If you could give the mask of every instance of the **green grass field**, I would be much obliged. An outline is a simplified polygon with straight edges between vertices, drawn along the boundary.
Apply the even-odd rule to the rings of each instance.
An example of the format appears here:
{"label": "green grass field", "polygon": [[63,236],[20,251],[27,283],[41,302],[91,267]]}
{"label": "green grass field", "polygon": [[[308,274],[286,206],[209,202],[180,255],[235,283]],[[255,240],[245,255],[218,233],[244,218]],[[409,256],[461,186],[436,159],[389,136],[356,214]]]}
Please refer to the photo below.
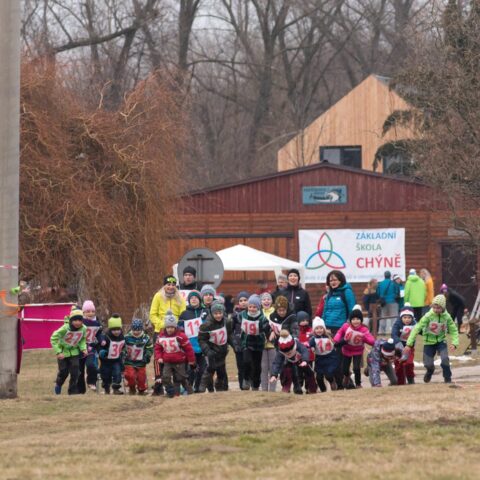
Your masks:
{"label": "green grass field", "polygon": [[52,390],[56,366],[52,352],[26,352],[19,382],[19,399],[0,401],[0,469],[0,479],[67,479],[108,478],[131,479],[170,478],[347,478],[475,479],[479,478],[480,424],[480,390],[478,384],[464,384],[464,388],[452,388],[443,384],[435,384],[335,392],[323,394],[298,396],[292,394],[231,391],[170,399],[150,397],[108,396],[89,393],[83,396],[53,396]]}

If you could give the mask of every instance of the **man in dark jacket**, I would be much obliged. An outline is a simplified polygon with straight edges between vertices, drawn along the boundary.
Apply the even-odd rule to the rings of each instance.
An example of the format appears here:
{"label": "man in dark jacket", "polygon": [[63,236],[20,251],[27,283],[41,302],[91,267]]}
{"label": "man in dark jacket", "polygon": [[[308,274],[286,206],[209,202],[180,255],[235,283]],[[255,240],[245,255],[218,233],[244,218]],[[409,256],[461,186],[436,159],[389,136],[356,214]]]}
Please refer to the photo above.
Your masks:
{"label": "man in dark jacket", "polygon": [[300,286],[300,272],[296,269],[291,269],[287,272],[288,284],[285,290],[280,291],[279,294],[286,297],[295,313],[302,311],[307,312],[310,317],[312,316],[312,310],[310,298],[308,292]]}
{"label": "man in dark jacket", "polygon": [[202,286],[200,282],[196,281],[196,275],[197,273],[195,268],[191,266],[187,265],[183,271],[183,281],[180,285],[180,290],[196,290],[201,291]]}
{"label": "man in dark jacket", "polygon": [[463,296],[453,289],[449,287],[445,284],[442,284],[441,289],[441,293],[445,296],[447,304],[447,311],[451,316],[453,320],[457,322],[458,327],[459,329],[462,323],[462,318],[465,308],[465,300]]}

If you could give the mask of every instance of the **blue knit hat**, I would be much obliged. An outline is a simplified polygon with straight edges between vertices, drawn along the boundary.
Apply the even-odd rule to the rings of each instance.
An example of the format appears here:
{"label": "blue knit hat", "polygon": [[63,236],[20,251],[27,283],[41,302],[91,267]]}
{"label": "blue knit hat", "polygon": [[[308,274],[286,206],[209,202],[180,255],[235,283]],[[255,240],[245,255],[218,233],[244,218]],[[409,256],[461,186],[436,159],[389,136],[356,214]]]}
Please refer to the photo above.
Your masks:
{"label": "blue knit hat", "polygon": [[135,319],[132,320],[131,325],[131,330],[138,331],[143,331],[144,327],[143,326],[143,321],[140,319],[135,318]]}
{"label": "blue knit hat", "polygon": [[248,299],[248,305],[255,305],[259,310],[261,307],[261,300],[259,295],[255,294],[252,294]]}

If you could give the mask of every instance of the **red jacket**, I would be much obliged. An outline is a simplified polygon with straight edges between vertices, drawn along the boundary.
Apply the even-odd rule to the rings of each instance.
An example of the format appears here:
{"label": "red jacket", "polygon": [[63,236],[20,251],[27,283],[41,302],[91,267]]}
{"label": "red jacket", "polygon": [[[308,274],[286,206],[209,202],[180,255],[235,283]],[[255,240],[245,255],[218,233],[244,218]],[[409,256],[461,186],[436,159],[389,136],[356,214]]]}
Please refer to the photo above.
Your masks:
{"label": "red jacket", "polygon": [[177,328],[172,335],[168,335],[164,329],[158,335],[154,348],[154,357],[156,361],[162,359],[164,363],[195,363],[195,356],[194,351],[185,333]]}
{"label": "red jacket", "polygon": [[315,317],[322,317],[323,315],[325,303],[326,294],[325,294],[321,296],[320,300],[315,312]]}
{"label": "red jacket", "polygon": [[299,328],[298,340],[309,350],[310,354],[309,361],[314,361],[315,357],[314,353],[311,349],[309,345],[309,342],[312,335],[312,328],[309,326],[300,325]]}

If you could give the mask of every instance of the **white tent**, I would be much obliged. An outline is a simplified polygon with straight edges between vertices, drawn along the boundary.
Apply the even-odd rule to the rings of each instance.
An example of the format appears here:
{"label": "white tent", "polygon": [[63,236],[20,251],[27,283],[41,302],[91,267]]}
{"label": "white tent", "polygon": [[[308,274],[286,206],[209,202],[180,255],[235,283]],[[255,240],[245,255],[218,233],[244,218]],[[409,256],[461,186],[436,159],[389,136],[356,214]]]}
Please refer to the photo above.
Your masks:
{"label": "white tent", "polygon": [[[216,252],[221,259],[223,263],[225,271],[274,271],[277,278],[282,272],[282,270],[288,270],[294,268],[299,270],[301,277],[301,283],[303,287],[305,275],[304,266],[300,263],[271,254],[240,244],[233,246]],[[178,264],[174,264],[173,269],[174,275],[178,278],[177,274]]]}

